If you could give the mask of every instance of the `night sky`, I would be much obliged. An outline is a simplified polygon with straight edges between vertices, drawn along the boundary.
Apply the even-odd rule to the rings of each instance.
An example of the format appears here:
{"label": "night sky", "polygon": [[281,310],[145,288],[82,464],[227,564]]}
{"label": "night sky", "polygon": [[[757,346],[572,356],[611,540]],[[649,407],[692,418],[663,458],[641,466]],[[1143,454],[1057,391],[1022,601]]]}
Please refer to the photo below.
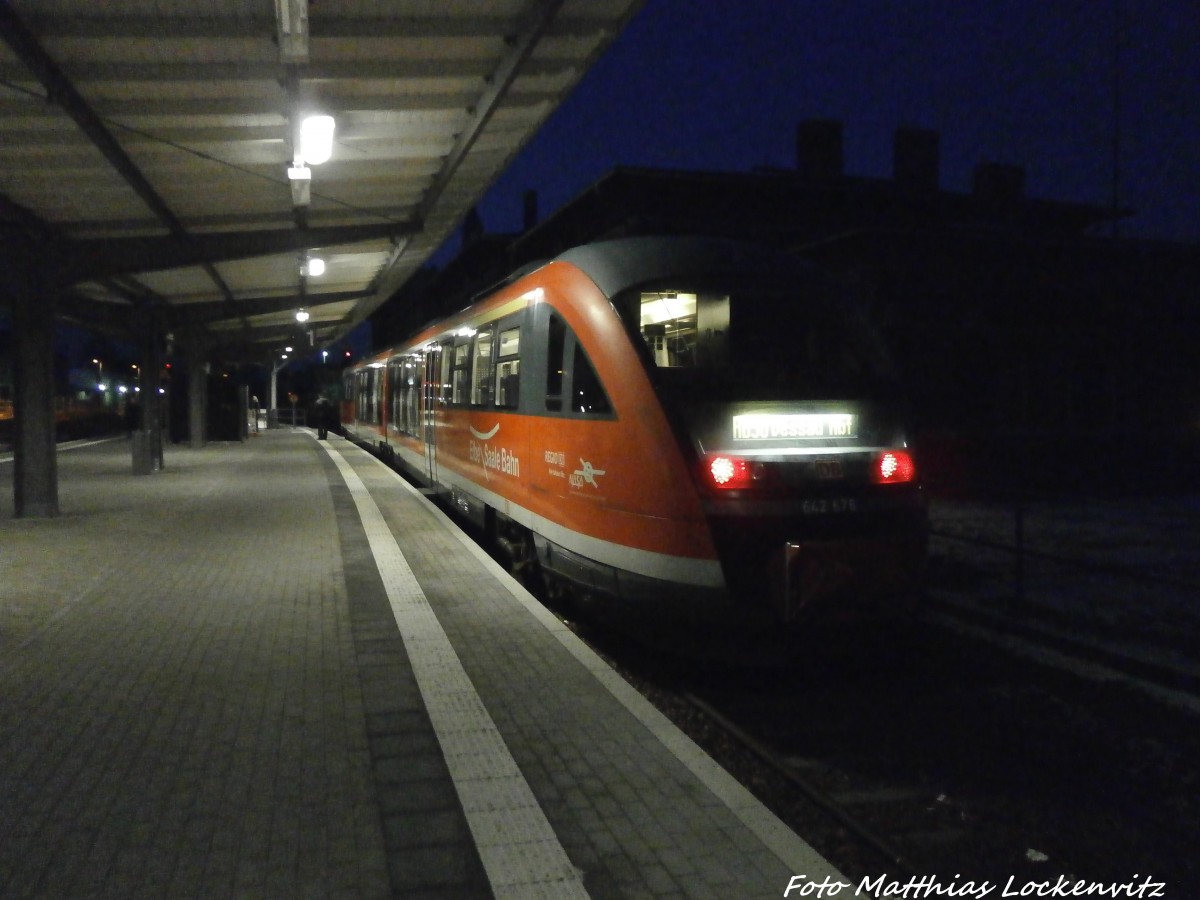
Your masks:
{"label": "night sky", "polygon": [[522,192],[537,189],[541,217],[552,213],[616,165],[726,171],[795,165],[795,124],[807,118],[836,118],[844,123],[846,175],[891,177],[893,132],[899,124],[933,128],[941,134],[941,185],[948,190],[970,191],[973,167],[984,161],[1024,166],[1027,196],[1106,205],[1112,203],[1115,111],[1120,108],[1119,203],[1139,212],[1122,227],[1122,236],[1200,241],[1200,6],[1192,0],[782,0],[647,0],[645,6],[489,193],[479,210],[489,233],[520,230]]}

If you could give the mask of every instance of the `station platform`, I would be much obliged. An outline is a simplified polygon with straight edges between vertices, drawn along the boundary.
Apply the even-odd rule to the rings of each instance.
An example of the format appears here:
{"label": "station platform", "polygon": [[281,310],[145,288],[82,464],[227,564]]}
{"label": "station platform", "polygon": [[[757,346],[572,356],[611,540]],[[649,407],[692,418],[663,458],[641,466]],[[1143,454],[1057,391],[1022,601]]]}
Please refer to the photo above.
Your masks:
{"label": "station platform", "polygon": [[0,897],[488,898],[746,898],[783,896],[790,883],[846,880],[671,724],[483,553],[419,492],[361,449],[339,438],[319,442],[308,429],[265,431],[246,442],[168,449],[162,472],[135,477],[127,440],[61,448],[58,457],[60,517],[13,519],[11,462],[0,461]]}

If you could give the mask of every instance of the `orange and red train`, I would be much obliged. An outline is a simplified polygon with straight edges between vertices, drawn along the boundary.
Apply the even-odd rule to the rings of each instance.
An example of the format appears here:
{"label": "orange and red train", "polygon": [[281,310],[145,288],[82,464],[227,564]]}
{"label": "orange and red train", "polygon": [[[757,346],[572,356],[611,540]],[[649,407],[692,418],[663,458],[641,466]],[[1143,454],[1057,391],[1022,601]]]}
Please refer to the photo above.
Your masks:
{"label": "orange and red train", "polygon": [[911,595],[923,566],[927,531],[924,498],[903,422],[901,393],[884,348],[841,284],[807,263],[764,248],[712,238],[626,238],[582,246],[519,273],[460,312],[346,371],[342,426],[349,437],[379,449],[409,474],[438,492],[509,548],[519,563],[587,595],[669,615],[772,614],[784,620]]}

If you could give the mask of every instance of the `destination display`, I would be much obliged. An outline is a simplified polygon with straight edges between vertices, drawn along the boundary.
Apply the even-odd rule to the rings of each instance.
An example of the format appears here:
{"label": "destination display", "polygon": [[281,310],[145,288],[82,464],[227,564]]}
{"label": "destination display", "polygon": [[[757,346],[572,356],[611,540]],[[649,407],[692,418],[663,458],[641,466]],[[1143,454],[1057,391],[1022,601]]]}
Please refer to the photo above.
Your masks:
{"label": "destination display", "polygon": [[748,441],[790,439],[853,438],[857,436],[857,416],[847,413],[759,414],[734,415],[732,419],[732,435],[734,440]]}

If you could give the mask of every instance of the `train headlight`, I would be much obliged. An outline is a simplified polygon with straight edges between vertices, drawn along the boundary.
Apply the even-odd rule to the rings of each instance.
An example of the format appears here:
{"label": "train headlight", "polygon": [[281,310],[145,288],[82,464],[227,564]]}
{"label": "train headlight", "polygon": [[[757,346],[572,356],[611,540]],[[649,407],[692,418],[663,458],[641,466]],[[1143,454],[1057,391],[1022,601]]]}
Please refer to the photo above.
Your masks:
{"label": "train headlight", "polygon": [[916,468],[914,459],[908,451],[900,449],[890,449],[880,452],[875,456],[872,467],[872,481],[877,484],[887,484],[908,483],[914,481],[916,477]]}

